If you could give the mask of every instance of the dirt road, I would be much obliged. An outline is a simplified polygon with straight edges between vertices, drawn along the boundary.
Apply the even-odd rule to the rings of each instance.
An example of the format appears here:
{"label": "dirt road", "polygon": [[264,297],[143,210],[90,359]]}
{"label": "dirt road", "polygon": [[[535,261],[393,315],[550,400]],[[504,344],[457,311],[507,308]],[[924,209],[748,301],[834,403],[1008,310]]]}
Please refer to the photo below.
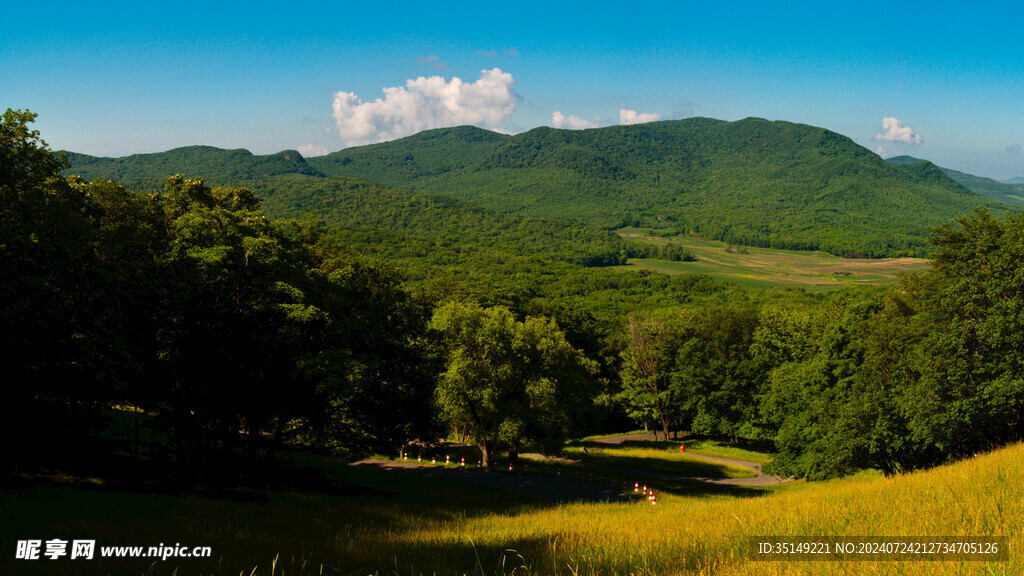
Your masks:
{"label": "dirt road", "polygon": [[[535,474],[513,474],[497,471],[487,472],[473,468],[431,466],[414,462],[403,462],[370,458],[353,462],[351,466],[370,466],[384,470],[400,470],[425,477],[454,479],[462,482],[517,492],[555,503],[568,502],[613,502],[630,500],[629,496],[613,484],[612,480],[601,482],[601,471],[605,470],[619,475],[634,473],[641,478],[735,486],[761,486],[786,482],[793,479],[767,475],[761,471],[761,465],[756,462],[687,454],[692,457],[747,468],[758,476],[751,478],[715,478],[700,476],[683,476],[642,470],[587,464],[580,470],[588,470],[587,475]],[[653,434],[626,434],[588,440],[585,445],[593,447],[617,446],[631,440],[653,440]],[[522,454],[527,457],[565,464],[576,464],[576,460],[544,456],[540,454]]]}
{"label": "dirt road", "polygon": [[[758,475],[752,478],[737,478],[731,479],[685,476],[679,476],[647,473],[647,474],[677,480],[690,480],[719,485],[764,485],[777,484],[794,479],[764,474],[761,469],[762,465],[758,463],[702,455],[688,454],[690,456],[714,462],[746,468]],[[627,441],[652,440],[655,436],[649,433],[612,436],[590,440],[586,444],[590,446],[604,447],[620,445]],[[680,435],[681,440],[685,435]]]}

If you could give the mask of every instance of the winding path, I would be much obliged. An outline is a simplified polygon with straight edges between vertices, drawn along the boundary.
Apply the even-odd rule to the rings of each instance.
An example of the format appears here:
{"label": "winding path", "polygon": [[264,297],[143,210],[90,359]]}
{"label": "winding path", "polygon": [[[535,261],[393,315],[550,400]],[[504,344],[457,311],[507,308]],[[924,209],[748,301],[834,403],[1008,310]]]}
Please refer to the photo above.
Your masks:
{"label": "winding path", "polygon": [[[774,476],[763,473],[761,464],[752,462],[693,454],[687,454],[692,457],[719,463],[746,468],[757,474],[751,478],[721,478],[690,476],[683,476],[660,473],[645,472],[646,475],[676,480],[689,480],[720,485],[771,485],[793,480],[791,477]],[[587,441],[586,445],[599,447],[620,445],[627,441],[650,440],[653,434],[629,434],[627,435],[610,436]],[[679,439],[683,439],[686,435],[682,435]]]}
{"label": "winding path", "polygon": [[[422,464],[410,461],[393,461],[369,458],[350,463],[354,466],[366,466],[386,470],[402,470],[428,477],[451,478],[467,483],[503,489],[539,498],[553,503],[572,502],[606,502],[630,500],[630,497],[613,488],[579,478],[546,474],[514,474],[481,471],[474,468],[446,467]],[[747,468],[757,475],[750,478],[720,478],[676,475],[649,471],[636,471],[626,468],[587,464],[588,469],[601,469],[622,473],[635,473],[639,476],[674,481],[690,481],[718,485],[748,486],[778,484],[793,479],[767,475],[761,471],[761,464],[739,460],[688,454],[692,457],[719,463]],[[632,434],[606,437],[588,441],[586,445],[596,447],[620,445],[626,441],[650,439],[651,434]],[[555,462],[574,463],[579,461],[564,458],[552,457],[530,453],[522,456]]]}

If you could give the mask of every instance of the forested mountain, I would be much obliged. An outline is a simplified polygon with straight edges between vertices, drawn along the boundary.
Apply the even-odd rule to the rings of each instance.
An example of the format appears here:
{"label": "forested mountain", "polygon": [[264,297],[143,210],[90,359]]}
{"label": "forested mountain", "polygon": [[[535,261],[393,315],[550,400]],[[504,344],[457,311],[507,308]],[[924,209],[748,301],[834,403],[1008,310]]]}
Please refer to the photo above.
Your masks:
{"label": "forested mountain", "polygon": [[926,160],[904,155],[886,159],[890,163],[903,166],[909,170],[918,171],[940,171],[953,180],[975,193],[998,201],[1016,205],[1024,205],[1024,181],[1017,183],[1008,182],[1004,183],[988,178],[981,177],[946,168],[939,167]]}
{"label": "forested mountain", "polygon": [[[924,178],[892,165],[842,135],[806,125],[751,119],[734,122],[695,118],[685,120],[577,131],[539,128],[511,137],[493,138],[490,153],[481,159],[483,144],[477,141],[472,158],[461,156],[468,147],[449,134],[437,139],[431,155],[465,167],[439,173],[436,169],[417,169],[421,164],[416,148],[424,134],[374,147],[356,148],[309,160],[310,165],[329,175],[377,179],[389,185],[455,196],[498,211],[535,216],[580,218],[598,226],[643,225],[675,226],[684,232],[743,244],[802,249],[822,249],[833,253],[904,254],[925,252],[928,229],[980,205],[996,206],[992,200],[979,197],[939,174]],[[401,157],[403,170],[386,171],[383,166]]]}
{"label": "forested mountain", "polygon": [[[390,142],[347,149],[330,155],[305,160],[295,151],[266,156],[202,147],[178,149],[165,153],[106,160],[72,154],[70,173],[111,178],[149,190],[175,171],[203,177],[215,185],[260,180],[260,193],[269,199],[267,209],[276,216],[307,211],[323,217],[322,205],[335,202],[328,197],[352,184],[328,184],[329,178],[356,178],[415,192],[448,196],[501,213],[547,219],[571,219],[609,229],[630,225],[654,226],[739,244],[795,249],[818,249],[837,254],[871,256],[925,255],[929,230],[980,205],[1002,212],[1007,204],[972,193],[938,169],[892,165],[842,135],[806,125],[757,119],[728,122],[703,118],[577,131],[539,128],[512,137],[472,127],[433,130]],[[438,210],[467,205],[442,202]]]}
{"label": "forested mountain", "polygon": [[395,187],[411,187],[422,178],[442,175],[460,171],[474,169],[491,155],[495,147],[512,137],[471,126],[429,130],[398,140],[347,149],[333,154],[309,159],[310,165],[314,165],[323,173],[336,176],[349,176],[381,183]]}
{"label": "forested mountain", "polygon": [[244,149],[226,150],[208,146],[188,146],[160,153],[140,154],[117,158],[97,157],[70,152],[67,156],[72,168],[65,172],[76,174],[88,180],[98,177],[106,178],[123,183],[148,181],[162,187],[164,178],[178,173],[201,176],[218,184],[236,180],[262,178],[285,174],[302,174],[312,176],[323,176],[320,172],[310,167],[299,152],[292,150],[283,151],[273,155],[257,156]]}
{"label": "forested mountain", "polygon": [[[298,176],[239,182],[253,190],[263,199],[266,212],[274,218],[301,218],[313,214],[325,225],[333,227],[379,229],[429,240],[431,244],[472,249],[487,247],[519,255],[539,255],[588,267],[624,264],[627,257],[649,255],[651,247],[628,242],[614,233],[571,221],[561,221],[502,214],[442,195],[431,195],[386,187],[379,184],[348,178],[309,178]],[[409,244],[411,240],[407,236],[401,243]]]}

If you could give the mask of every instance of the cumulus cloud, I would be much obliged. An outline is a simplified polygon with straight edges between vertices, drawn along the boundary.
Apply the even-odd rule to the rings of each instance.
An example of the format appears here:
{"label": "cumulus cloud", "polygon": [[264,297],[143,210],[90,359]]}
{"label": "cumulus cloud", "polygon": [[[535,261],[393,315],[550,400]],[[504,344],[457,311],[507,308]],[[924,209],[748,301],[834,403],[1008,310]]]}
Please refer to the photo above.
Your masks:
{"label": "cumulus cloud", "polygon": [[603,122],[601,118],[596,116],[589,120],[582,119],[572,115],[566,116],[559,111],[555,111],[552,116],[552,126],[556,128],[567,129],[581,129],[596,128],[601,126]]}
{"label": "cumulus cloud", "polygon": [[307,158],[311,157],[320,156],[328,154],[328,150],[325,145],[311,144],[306,144],[298,147],[297,150],[302,156]]}
{"label": "cumulus cloud", "polygon": [[656,113],[637,113],[636,111],[628,109],[619,109],[619,125],[636,124],[658,121],[662,119],[661,115]]}
{"label": "cumulus cloud", "polygon": [[468,124],[494,127],[503,121],[515,110],[521,99],[514,89],[515,80],[510,73],[495,68],[481,71],[479,80],[471,83],[454,76],[449,82],[439,76],[423,77],[407,80],[404,86],[390,87],[383,89],[384,97],[365,103],[355,93],[340,91],[333,96],[333,107],[338,135],[347,146],[386,141],[410,135],[422,130]]}
{"label": "cumulus cloud", "polygon": [[1011,154],[1016,155],[1021,155],[1023,151],[1021,145],[1017,144],[1013,144],[1006,147],[1006,151]]}
{"label": "cumulus cloud", "polygon": [[898,119],[894,117],[885,117],[882,121],[882,128],[884,132],[875,136],[875,140],[899,142],[913,144],[921,144],[923,140],[920,135],[914,133],[910,127],[906,126]]}

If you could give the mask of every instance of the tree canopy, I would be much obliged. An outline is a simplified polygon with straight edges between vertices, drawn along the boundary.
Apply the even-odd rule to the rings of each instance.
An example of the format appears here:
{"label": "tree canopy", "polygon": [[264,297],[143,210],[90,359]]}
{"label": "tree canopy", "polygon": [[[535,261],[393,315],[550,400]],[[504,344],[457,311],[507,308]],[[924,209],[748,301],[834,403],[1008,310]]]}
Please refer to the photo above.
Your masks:
{"label": "tree canopy", "polygon": [[579,425],[587,408],[597,393],[593,377],[598,367],[567,342],[563,333],[550,318],[528,317],[520,321],[505,307],[483,308],[477,305],[452,302],[437,308],[430,326],[440,333],[444,366],[435,395],[441,415],[453,426],[466,428],[481,450],[484,466],[489,466],[495,447],[500,443],[508,447],[510,461],[515,462],[519,448],[529,443],[556,450]]}

